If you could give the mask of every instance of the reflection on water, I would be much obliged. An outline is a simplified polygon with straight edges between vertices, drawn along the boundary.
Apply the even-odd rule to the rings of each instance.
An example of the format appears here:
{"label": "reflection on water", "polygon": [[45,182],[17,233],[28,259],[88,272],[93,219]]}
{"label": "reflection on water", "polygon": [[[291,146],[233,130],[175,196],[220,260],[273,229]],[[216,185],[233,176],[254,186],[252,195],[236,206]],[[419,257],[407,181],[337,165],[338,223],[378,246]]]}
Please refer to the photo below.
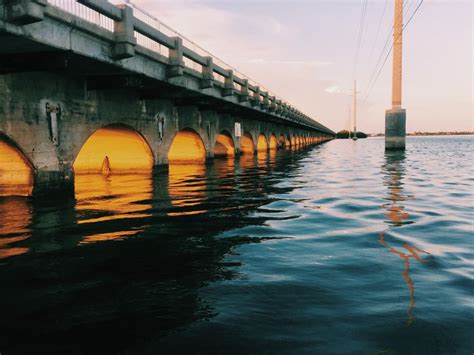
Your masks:
{"label": "reflection on water", "polygon": [[255,167],[257,161],[255,156],[247,154],[248,155],[242,155],[239,160],[238,163],[241,169],[246,170],[247,170],[251,169]]}
{"label": "reflection on water", "polygon": [[[384,175],[384,183],[388,190],[388,194],[385,199],[391,202],[382,205],[388,211],[384,216],[388,218],[387,222],[390,226],[389,229],[413,223],[409,221],[410,215],[405,211],[405,207],[402,205],[403,201],[415,198],[414,196],[405,195],[403,191],[403,180],[405,173],[405,152],[385,152],[385,163],[382,167],[382,171]],[[414,259],[420,262],[424,262],[418,253],[427,253],[407,243],[403,243],[403,249],[393,247],[389,245],[386,240],[386,231],[382,231],[379,236],[379,243],[385,247],[393,254],[401,258],[404,263],[404,270],[402,273],[404,279],[409,289],[410,295],[409,305],[407,309],[408,321],[408,326],[412,323],[414,319],[412,312],[415,305],[415,285],[409,274],[410,268],[410,259]]]}
{"label": "reflection on water", "polygon": [[6,258],[19,255],[26,253],[30,250],[28,247],[17,246],[18,243],[29,238],[31,234],[31,230],[30,226],[32,217],[31,205],[27,199],[21,198],[10,197],[8,198],[0,199],[0,260]]}
{"label": "reflection on water", "polygon": [[[0,321],[0,343],[7,348],[27,352],[43,344],[48,344],[48,350],[53,353],[69,353],[85,344],[94,344],[89,350],[106,354],[119,352],[126,346],[134,346],[137,337],[159,338],[171,331],[201,319],[208,319],[216,315],[214,309],[199,297],[198,290],[213,281],[238,278],[239,274],[234,264],[225,262],[225,258],[233,253],[234,248],[242,244],[260,243],[260,238],[236,234],[223,239],[214,237],[221,232],[250,224],[263,225],[267,218],[255,218],[249,217],[257,208],[268,203],[268,194],[272,189],[273,182],[259,172],[269,159],[243,155],[240,160],[216,159],[209,165],[171,164],[168,171],[159,171],[152,176],[144,174],[114,175],[76,175],[76,205],[64,210],[38,209],[36,213],[49,218],[35,221],[45,232],[36,231],[42,237],[59,239],[54,248],[49,248],[47,253],[29,252],[24,259],[9,258],[8,268],[0,268],[0,278],[2,282],[2,302],[5,308]],[[2,255],[19,253],[21,249],[13,249],[11,237],[28,237],[31,227],[31,216],[17,214],[20,208],[13,200],[1,200],[2,216],[16,216],[17,220],[10,218],[7,225],[2,218]],[[36,284],[29,293],[17,292],[26,282]],[[57,212],[69,216],[66,220],[56,219]],[[30,205],[30,201],[23,199],[21,210]],[[290,162],[297,161],[297,157],[288,156]],[[293,166],[287,162],[280,167]],[[29,250],[26,245],[21,252]]]}
{"label": "reflection on water", "polygon": [[168,190],[172,206],[176,208],[168,214],[169,216],[190,215],[204,213],[207,211],[198,207],[205,201],[206,195],[206,180],[205,176],[206,168],[204,164],[169,164],[168,185]]}
{"label": "reflection on water", "polygon": [[178,166],[154,171],[153,176],[134,175],[86,176],[78,176],[76,201],[40,203],[24,199],[0,199],[0,305],[0,352],[7,354],[161,354],[224,353],[228,355],[264,353],[277,354],[372,354],[378,350],[395,354],[469,354],[474,345],[472,341],[472,199],[474,195],[472,168],[466,157],[474,150],[474,140],[409,138],[411,148],[405,155],[384,154],[384,140],[335,141],[309,149],[281,150],[277,154],[241,156],[236,159],[218,159],[199,166]]}
{"label": "reflection on water", "polygon": [[[134,219],[142,219],[151,216],[150,212],[153,187],[153,181],[151,173],[144,173],[140,174],[114,174],[106,176],[99,174],[78,174],[75,179],[76,203],[75,209],[77,214],[77,224],[94,224],[104,222],[119,221],[123,224],[125,220]],[[85,236],[81,244],[97,242],[107,240],[117,240],[126,236],[135,235],[139,231],[118,230],[113,232],[97,233]],[[111,228],[117,228],[116,224]]]}

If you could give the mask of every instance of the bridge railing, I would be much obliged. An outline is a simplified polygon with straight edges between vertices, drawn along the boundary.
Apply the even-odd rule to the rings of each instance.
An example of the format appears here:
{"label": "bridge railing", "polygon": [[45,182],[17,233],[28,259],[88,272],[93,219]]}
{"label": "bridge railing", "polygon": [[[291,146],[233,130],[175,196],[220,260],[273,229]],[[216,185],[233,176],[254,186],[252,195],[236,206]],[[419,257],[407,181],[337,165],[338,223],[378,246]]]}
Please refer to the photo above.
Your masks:
{"label": "bridge railing", "polygon": [[184,36],[145,11],[128,0],[47,0],[50,4],[70,13],[86,21],[94,24],[113,33],[116,21],[122,21],[122,11],[117,5],[124,5],[133,9],[133,29],[137,44],[149,50],[170,59],[170,50],[176,50],[177,45],[176,38],[180,38],[182,42],[182,59],[184,66],[202,74],[209,65],[209,58],[212,58],[211,71],[211,80],[216,81],[226,89],[248,97],[255,106],[259,105],[283,116],[292,121],[298,122],[323,131],[333,132],[285,102],[284,100],[263,86]]}

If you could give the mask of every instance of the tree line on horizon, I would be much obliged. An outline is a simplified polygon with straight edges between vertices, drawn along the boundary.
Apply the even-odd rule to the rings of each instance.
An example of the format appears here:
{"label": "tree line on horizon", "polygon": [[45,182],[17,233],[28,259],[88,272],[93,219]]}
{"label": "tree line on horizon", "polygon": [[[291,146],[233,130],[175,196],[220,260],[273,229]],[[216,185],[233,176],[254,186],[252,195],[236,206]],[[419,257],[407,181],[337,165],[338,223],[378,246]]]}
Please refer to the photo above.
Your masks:
{"label": "tree line on horizon", "polygon": [[[348,139],[349,137],[349,133],[351,138],[354,137],[354,131],[342,130],[336,133],[336,138],[339,139]],[[368,137],[368,135],[367,134],[363,132],[358,131],[356,132],[357,138],[363,139]]]}

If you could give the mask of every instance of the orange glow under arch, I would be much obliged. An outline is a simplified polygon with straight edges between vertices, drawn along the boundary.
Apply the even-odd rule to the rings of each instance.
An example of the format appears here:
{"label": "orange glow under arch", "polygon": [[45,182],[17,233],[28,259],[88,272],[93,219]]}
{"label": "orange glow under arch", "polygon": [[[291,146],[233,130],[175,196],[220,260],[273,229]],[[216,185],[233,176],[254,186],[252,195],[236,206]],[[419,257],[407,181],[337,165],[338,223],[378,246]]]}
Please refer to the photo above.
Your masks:
{"label": "orange glow under arch", "polygon": [[217,135],[216,142],[214,148],[214,157],[234,157],[235,155],[235,146],[232,138],[230,134],[226,131],[223,131]]}
{"label": "orange glow under arch", "polygon": [[15,144],[6,137],[0,136],[0,196],[31,196],[33,189],[33,167],[26,157]]}
{"label": "orange glow under arch", "polygon": [[172,143],[169,149],[168,156],[168,160],[170,164],[182,163],[186,163],[190,162],[195,163],[204,163],[206,159],[206,150],[203,141],[198,133],[191,129],[185,129],[178,132],[174,138]]}
{"label": "orange glow under arch", "polygon": [[90,136],[81,149],[73,165],[76,174],[93,174],[102,173],[107,175],[111,173],[121,174],[126,173],[148,172],[152,170],[154,163],[153,154],[148,144],[142,136],[131,127],[117,124],[104,127],[99,129]]}
{"label": "orange glow under arch", "polygon": [[254,154],[254,143],[252,138],[250,134],[248,133],[246,133],[241,137],[240,142],[240,150],[242,154]]}
{"label": "orange glow under arch", "polygon": [[272,134],[270,138],[270,144],[269,146],[270,150],[276,150],[278,147],[278,139],[277,141],[276,135]]}
{"label": "orange glow under arch", "polygon": [[258,138],[257,150],[260,151],[266,151],[268,148],[268,143],[266,138],[264,134],[260,134]]}

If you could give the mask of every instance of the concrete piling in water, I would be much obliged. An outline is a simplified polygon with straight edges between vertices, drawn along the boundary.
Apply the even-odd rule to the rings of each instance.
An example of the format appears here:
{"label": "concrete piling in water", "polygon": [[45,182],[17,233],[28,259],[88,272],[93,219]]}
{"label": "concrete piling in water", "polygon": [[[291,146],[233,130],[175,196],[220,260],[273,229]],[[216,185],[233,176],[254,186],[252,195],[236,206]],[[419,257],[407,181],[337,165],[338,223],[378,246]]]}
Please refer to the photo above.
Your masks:
{"label": "concrete piling in water", "polygon": [[392,109],[386,111],[385,118],[385,150],[404,150],[406,143],[406,113],[405,109]]}

